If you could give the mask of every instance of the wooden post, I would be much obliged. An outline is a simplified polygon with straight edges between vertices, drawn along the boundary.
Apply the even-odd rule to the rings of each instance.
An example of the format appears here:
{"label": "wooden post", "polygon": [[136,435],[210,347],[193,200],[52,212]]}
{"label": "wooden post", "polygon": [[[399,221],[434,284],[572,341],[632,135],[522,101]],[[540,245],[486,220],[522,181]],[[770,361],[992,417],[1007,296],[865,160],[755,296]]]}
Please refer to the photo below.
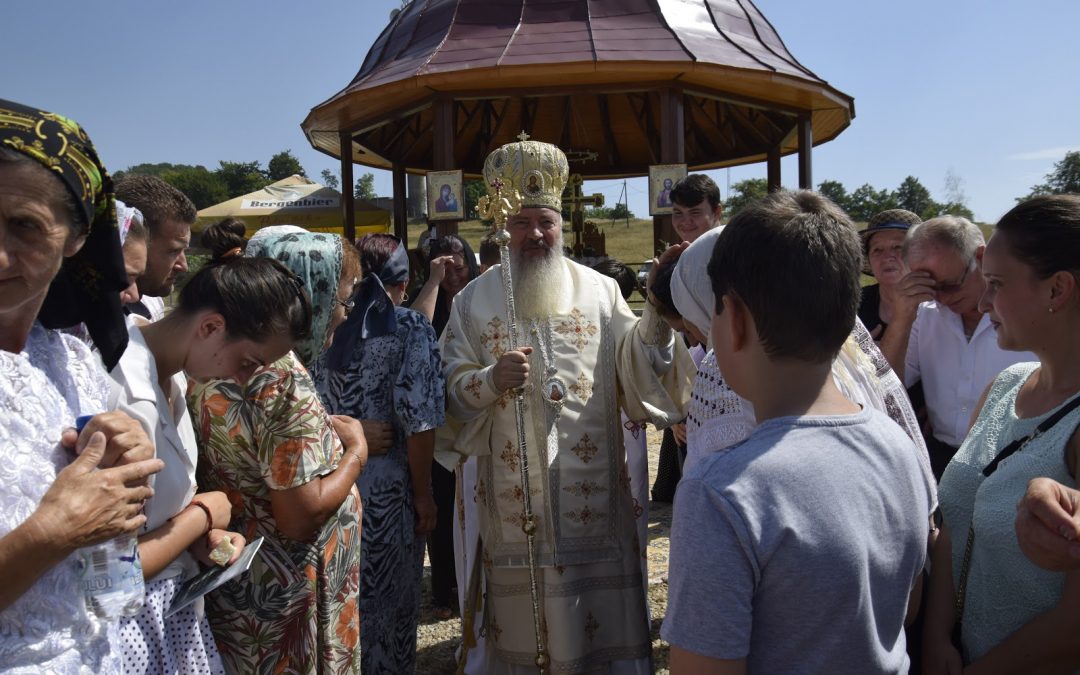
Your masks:
{"label": "wooden post", "polygon": [[781,178],[781,155],[779,143],[769,148],[767,156],[767,184],[769,193],[781,190],[782,185]]}
{"label": "wooden post", "polygon": [[[454,148],[455,138],[454,102],[451,98],[441,97],[435,100],[433,106],[433,166],[436,171],[455,170]],[[434,222],[438,236],[457,234],[459,230],[459,220],[441,220]],[[462,194],[458,196],[464,201],[464,185],[462,185]]]}
{"label": "wooden post", "polygon": [[[661,131],[661,164],[678,164],[685,163],[685,133],[684,98],[682,90],[669,88],[661,91]],[[677,243],[678,238],[672,225],[671,215],[654,216],[654,249],[659,249],[661,242]]]}
{"label": "wooden post", "polygon": [[407,224],[405,170],[404,165],[396,163],[392,165],[393,209],[394,235],[407,242]]}
{"label": "wooden post", "polygon": [[801,189],[813,189],[812,170],[812,127],[810,113],[805,113],[800,115],[798,122],[798,149],[799,183]]}
{"label": "wooden post", "polygon": [[343,230],[345,239],[354,243],[356,238],[355,225],[355,205],[353,189],[353,176],[352,143],[351,135],[347,132],[340,132],[341,184],[341,198],[343,213]]}

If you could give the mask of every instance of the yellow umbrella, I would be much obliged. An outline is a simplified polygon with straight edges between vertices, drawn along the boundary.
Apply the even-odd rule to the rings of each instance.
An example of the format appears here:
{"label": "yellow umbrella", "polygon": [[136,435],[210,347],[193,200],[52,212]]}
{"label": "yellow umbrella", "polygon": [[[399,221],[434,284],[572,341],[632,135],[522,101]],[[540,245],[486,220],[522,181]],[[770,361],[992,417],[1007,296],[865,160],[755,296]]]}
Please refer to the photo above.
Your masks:
{"label": "yellow umbrella", "polygon": [[[292,224],[313,231],[343,234],[343,218],[340,192],[298,175],[293,175],[258,190],[200,210],[193,231],[199,234],[205,226],[229,217],[244,221],[248,236],[261,227],[283,224]],[[364,200],[357,200],[355,214],[357,236],[371,232],[389,232],[390,212]]]}

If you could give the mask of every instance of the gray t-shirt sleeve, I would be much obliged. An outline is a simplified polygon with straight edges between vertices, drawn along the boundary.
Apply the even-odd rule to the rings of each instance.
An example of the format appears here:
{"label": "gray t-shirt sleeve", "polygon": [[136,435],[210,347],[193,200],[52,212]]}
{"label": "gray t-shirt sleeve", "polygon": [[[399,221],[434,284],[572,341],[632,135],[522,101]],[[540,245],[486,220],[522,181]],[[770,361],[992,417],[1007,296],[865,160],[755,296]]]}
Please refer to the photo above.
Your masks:
{"label": "gray t-shirt sleeve", "polygon": [[760,572],[745,522],[727,499],[698,479],[683,479],[676,493],[671,539],[668,607],[661,631],[664,640],[682,649],[716,659],[738,659],[747,657],[750,650],[754,590]]}

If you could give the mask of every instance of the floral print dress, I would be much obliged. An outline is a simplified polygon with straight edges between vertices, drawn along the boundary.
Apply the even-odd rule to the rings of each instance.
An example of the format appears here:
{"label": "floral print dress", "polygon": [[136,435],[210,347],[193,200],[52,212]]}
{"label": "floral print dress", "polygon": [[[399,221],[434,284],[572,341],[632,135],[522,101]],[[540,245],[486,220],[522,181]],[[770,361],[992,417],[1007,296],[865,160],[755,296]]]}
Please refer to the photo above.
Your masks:
{"label": "floral print dress", "polygon": [[230,381],[215,381],[195,388],[188,398],[200,443],[199,489],[226,491],[235,508],[231,529],[242,533],[249,539],[266,538],[248,573],[207,595],[207,612],[226,670],[235,674],[322,673],[356,673],[360,669],[358,597],[361,521],[360,497],[355,488],[310,542],[290,540],[279,531],[271,510],[270,491],[294,488],[335,470],[344,449],[302,363],[291,353],[256,372],[244,386]]}
{"label": "floral print dress", "polygon": [[415,522],[406,438],[444,425],[444,383],[434,330],[425,317],[410,309],[395,307],[395,332],[358,340],[343,371],[329,370],[322,361],[313,374],[319,393],[332,413],[392,423],[394,430],[393,446],[383,455],[372,455],[358,483],[364,504],[360,605],[362,621],[362,669],[365,674],[386,673],[405,675],[414,672],[420,601],[424,539],[413,534]]}

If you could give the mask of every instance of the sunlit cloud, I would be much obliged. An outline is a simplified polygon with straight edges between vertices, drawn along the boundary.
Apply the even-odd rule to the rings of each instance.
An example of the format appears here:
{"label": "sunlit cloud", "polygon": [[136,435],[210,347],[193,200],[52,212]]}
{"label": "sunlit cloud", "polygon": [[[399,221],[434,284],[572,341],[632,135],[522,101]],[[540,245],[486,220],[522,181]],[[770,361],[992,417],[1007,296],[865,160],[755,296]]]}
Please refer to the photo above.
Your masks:
{"label": "sunlit cloud", "polygon": [[1080,145],[1074,145],[1070,146],[1062,146],[1015,154],[1007,156],[1009,160],[1019,160],[1023,161],[1030,160],[1038,160],[1042,161],[1049,160],[1058,160],[1063,158],[1065,154],[1069,152],[1080,151]]}

